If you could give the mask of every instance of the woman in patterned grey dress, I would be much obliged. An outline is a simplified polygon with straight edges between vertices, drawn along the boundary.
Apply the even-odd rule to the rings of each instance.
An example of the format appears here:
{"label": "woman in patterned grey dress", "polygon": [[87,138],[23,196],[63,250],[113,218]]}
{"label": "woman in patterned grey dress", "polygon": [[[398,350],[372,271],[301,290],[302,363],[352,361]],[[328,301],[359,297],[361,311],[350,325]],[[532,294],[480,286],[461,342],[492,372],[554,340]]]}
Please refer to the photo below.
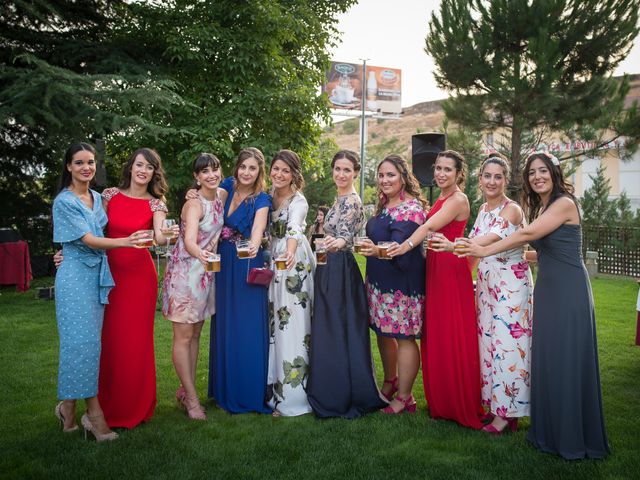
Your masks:
{"label": "woman in patterned grey dress", "polygon": [[327,263],[316,267],[310,358],[310,374],[307,391],[309,401],[315,414],[320,418],[334,417],[355,418],[386,406],[386,402],[382,400],[374,379],[368,325],[368,307],[366,293],[362,277],[351,250],[354,235],[359,231],[364,221],[363,206],[353,186],[354,181],[361,168],[358,155],[354,152],[343,149],[334,156],[331,165],[338,196],[325,218],[325,244],[328,254]]}

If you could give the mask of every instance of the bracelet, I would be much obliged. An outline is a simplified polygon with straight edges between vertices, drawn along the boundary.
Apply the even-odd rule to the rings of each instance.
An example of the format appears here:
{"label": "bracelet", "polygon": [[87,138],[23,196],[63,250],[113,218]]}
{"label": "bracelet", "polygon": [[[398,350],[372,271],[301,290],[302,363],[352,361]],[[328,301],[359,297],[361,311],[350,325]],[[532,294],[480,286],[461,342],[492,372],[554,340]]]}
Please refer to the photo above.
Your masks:
{"label": "bracelet", "polygon": [[415,246],[411,240],[409,238],[407,241],[411,248],[412,250]]}

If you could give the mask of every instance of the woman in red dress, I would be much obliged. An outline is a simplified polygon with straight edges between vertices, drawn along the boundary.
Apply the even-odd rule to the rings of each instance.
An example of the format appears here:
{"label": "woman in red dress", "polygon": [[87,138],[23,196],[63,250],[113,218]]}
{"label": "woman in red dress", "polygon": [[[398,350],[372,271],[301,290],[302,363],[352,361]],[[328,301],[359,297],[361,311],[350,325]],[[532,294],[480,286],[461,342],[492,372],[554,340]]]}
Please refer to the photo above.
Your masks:
{"label": "woman in red dress", "polygon": [[[148,421],[153,415],[156,403],[156,379],[154,349],[154,320],[157,297],[157,274],[151,254],[147,249],[128,248],[114,253],[108,252],[108,261],[116,284],[109,296],[109,303],[106,307],[103,327],[98,396],[107,422],[110,427],[133,428],[142,422]],[[106,233],[109,238],[127,237],[131,232],[143,229],[153,229],[155,241],[163,245],[167,240],[162,233],[167,210],[163,201],[167,186],[160,158],[153,149],[141,148],[133,153],[124,167],[120,187],[104,189],[102,196],[108,218]]]}
{"label": "woman in red dress", "polygon": [[[424,389],[431,417],[453,420],[468,428],[481,429],[482,417],[479,354],[473,284],[468,262],[465,258],[458,258],[453,253],[428,250],[427,261],[425,315],[421,345],[421,353]],[[434,179],[442,193],[429,212],[428,221],[421,226],[404,242],[389,249],[389,254],[393,256],[404,254],[420,243],[431,233],[444,236],[451,241],[462,236],[470,213],[469,201],[459,186],[464,185],[466,165],[462,155],[451,149],[438,154],[434,168]]]}

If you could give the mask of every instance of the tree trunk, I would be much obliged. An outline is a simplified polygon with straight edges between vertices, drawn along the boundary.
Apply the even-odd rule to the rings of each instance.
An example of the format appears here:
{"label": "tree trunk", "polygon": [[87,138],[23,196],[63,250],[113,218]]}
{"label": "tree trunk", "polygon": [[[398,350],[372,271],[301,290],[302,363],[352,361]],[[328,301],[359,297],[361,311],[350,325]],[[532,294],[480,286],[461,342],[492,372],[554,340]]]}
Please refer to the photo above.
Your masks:
{"label": "tree trunk", "polygon": [[509,192],[510,198],[520,202],[520,197],[522,190],[522,175],[520,161],[521,163],[521,151],[522,129],[518,124],[517,120],[514,115],[511,140],[511,176],[508,190]]}

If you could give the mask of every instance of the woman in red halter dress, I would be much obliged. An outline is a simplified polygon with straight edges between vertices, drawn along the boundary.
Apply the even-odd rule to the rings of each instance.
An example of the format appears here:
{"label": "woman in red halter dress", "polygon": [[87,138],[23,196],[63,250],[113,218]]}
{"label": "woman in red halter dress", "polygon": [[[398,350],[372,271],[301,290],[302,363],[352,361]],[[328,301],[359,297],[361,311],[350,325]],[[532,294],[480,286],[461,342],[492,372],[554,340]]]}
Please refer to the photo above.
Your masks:
{"label": "woman in red halter dress", "polygon": [[[456,257],[453,253],[436,251],[429,249],[427,255],[425,314],[421,344],[421,353],[424,389],[431,417],[453,420],[464,426],[475,429],[482,428],[481,387],[477,327],[472,278],[467,259]],[[393,256],[403,254],[415,246],[431,233],[437,236],[443,236],[452,241],[458,237],[462,237],[470,212],[468,200],[458,185],[464,184],[466,167],[463,156],[453,150],[441,152],[435,162],[434,178],[441,191],[441,195],[430,210],[427,222],[420,226],[403,244],[392,247],[388,252]]]}

